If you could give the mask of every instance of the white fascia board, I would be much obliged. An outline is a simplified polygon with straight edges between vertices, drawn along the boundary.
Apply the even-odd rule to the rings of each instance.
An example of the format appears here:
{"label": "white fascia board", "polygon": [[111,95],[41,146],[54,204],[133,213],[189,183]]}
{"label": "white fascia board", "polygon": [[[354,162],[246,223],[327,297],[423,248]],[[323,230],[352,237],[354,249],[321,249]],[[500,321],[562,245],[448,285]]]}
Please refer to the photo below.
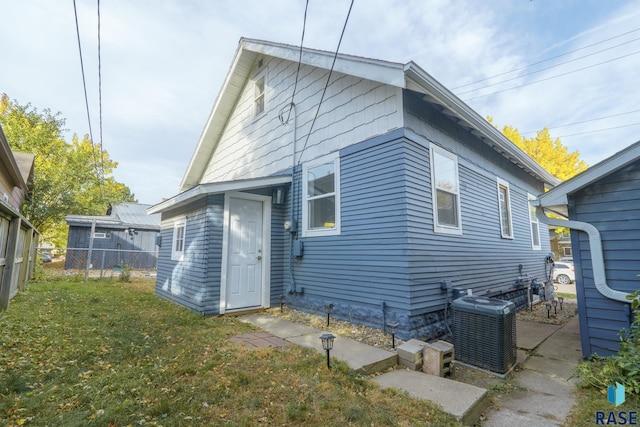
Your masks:
{"label": "white fascia board", "polygon": [[239,45],[222,87],[216,99],[192,157],[180,185],[180,191],[198,185],[204,171],[214,150],[231,113],[235,105],[235,101],[241,92],[249,70],[250,65],[241,66],[248,62],[252,62],[255,56],[244,54],[242,41]]}
{"label": "white fascia board", "polygon": [[539,196],[538,200],[539,206],[546,207],[565,205],[568,203],[568,195],[573,193],[608,175],[609,175],[626,166],[632,162],[640,159],[640,140],[610,157],[600,162],[546,193]]}
{"label": "white fascia board", "polygon": [[[257,55],[263,55],[288,60],[297,63],[300,57],[300,48],[296,46],[251,39],[241,38],[237,50],[222,87],[215,102],[196,148],[180,184],[180,190],[183,191],[198,185],[218,142],[221,135],[249,74],[250,69]],[[403,88],[405,83],[403,65],[385,61],[369,59],[350,55],[339,54],[334,69],[334,71]],[[333,62],[334,54],[330,52],[303,48],[302,60],[303,64],[325,69],[330,69]]]}
{"label": "white fascia board", "polygon": [[[398,87],[404,87],[405,83],[403,64],[338,53],[333,71]],[[252,39],[242,39],[243,49],[269,56],[287,60],[297,63],[300,58],[300,47],[296,46]],[[333,63],[335,54],[331,52],[302,47],[302,64],[329,70]]]}
{"label": "white fascia board", "polygon": [[213,183],[201,184],[162,202],[147,209],[147,214],[153,214],[160,213],[172,208],[176,208],[185,205],[205,196],[213,194],[219,194],[232,191],[243,191],[260,188],[291,183],[291,175],[283,175],[270,177],[232,181]]}
{"label": "white fascia board", "polygon": [[498,130],[419,66],[413,62],[405,64],[405,72],[407,80],[406,87],[425,94],[430,102],[436,102],[447,109],[461,120],[465,122],[472,128],[480,132],[486,139],[491,141],[494,146],[492,148],[506,157],[510,157],[513,162],[521,165],[545,183],[555,186],[559,184],[559,180],[539,165]]}

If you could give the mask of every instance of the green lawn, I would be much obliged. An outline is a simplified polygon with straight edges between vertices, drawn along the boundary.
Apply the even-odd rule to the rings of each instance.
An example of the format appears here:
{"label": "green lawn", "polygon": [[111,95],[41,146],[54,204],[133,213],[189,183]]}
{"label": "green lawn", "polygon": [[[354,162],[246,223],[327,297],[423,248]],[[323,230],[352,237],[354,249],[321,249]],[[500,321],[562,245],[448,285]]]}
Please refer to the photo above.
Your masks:
{"label": "green lawn", "polygon": [[392,390],[381,390],[367,378],[336,362],[337,368],[328,372],[323,354],[296,346],[286,349],[248,349],[228,339],[255,328],[232,318],[203,317],[156,297],[151,282],[118,283],[107,281],[73,282],[60,280],[47,283],[33,283],[12,301],[7,312],[0,313],[0,420],[2,425],[97,426],[155,425],[159,426],[206,425],[374,425],[458,425],[434,405]]}

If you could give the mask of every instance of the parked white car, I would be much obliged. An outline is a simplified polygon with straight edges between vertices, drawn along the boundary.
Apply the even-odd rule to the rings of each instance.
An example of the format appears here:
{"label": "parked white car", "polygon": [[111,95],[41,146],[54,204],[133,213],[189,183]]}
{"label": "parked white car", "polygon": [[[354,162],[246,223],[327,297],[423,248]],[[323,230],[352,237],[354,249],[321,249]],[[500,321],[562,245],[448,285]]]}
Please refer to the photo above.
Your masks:
{"label": "parked white car", "polygon": [[569,284],[575,281],[575,272],[574,267],[572,263],[560,262],[554,263],[553,276],[553,281],[562,284]]}

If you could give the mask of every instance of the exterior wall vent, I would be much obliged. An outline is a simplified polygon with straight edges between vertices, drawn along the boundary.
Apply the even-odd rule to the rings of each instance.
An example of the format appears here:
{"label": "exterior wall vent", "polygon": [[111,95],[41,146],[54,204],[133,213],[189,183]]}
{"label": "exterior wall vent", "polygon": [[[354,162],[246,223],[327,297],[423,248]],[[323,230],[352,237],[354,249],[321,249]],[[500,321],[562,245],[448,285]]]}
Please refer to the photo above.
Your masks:
{"label": "exterior wall vent", "polygon": [[515,306],[514,302],[492,298],[468,296],[464,296],[452,301],[453,326],[454,324],[453,337],[455,352],[455,359],[461,362],[497,373],[503,374],[510,370],[517,363],[516,332],[516,319]]}

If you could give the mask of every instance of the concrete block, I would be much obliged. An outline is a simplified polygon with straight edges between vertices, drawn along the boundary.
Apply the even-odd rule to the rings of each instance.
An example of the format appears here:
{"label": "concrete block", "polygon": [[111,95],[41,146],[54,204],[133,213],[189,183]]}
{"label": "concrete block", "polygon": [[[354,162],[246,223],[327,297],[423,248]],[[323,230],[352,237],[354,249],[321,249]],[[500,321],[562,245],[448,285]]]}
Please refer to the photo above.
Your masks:
{"label": "concrete block", "polygon": [[414,371],[418,371],[421,369],[423,361],[421,360],[418,362],[413,362],[403,359],[398,359],[400,365],[410,370]]}
{"label": "concrete block", "polygon": [[422,355],[423,349],[426,344],[426,342],[414,339],[408,341],[397,347],[397,351],[399,358],[409,361],[416,362],[422,360]]}
{"label": "concrete block", "polygon": [[434,342],[426,344],[423,351],[423,361],[422,368],[423,372],[441,377],[452,375],[453,371],[454,351],[454,347],[452,344],[445,341],[438,340]]}
{"label": "concrete block", "polygon": [[426,344],[426,342],[415,339],[412,339],[397,347],[397,352],[399,360],[399,364],[412,370],[420,370],[422,365],[423,353],[423,349]]}

